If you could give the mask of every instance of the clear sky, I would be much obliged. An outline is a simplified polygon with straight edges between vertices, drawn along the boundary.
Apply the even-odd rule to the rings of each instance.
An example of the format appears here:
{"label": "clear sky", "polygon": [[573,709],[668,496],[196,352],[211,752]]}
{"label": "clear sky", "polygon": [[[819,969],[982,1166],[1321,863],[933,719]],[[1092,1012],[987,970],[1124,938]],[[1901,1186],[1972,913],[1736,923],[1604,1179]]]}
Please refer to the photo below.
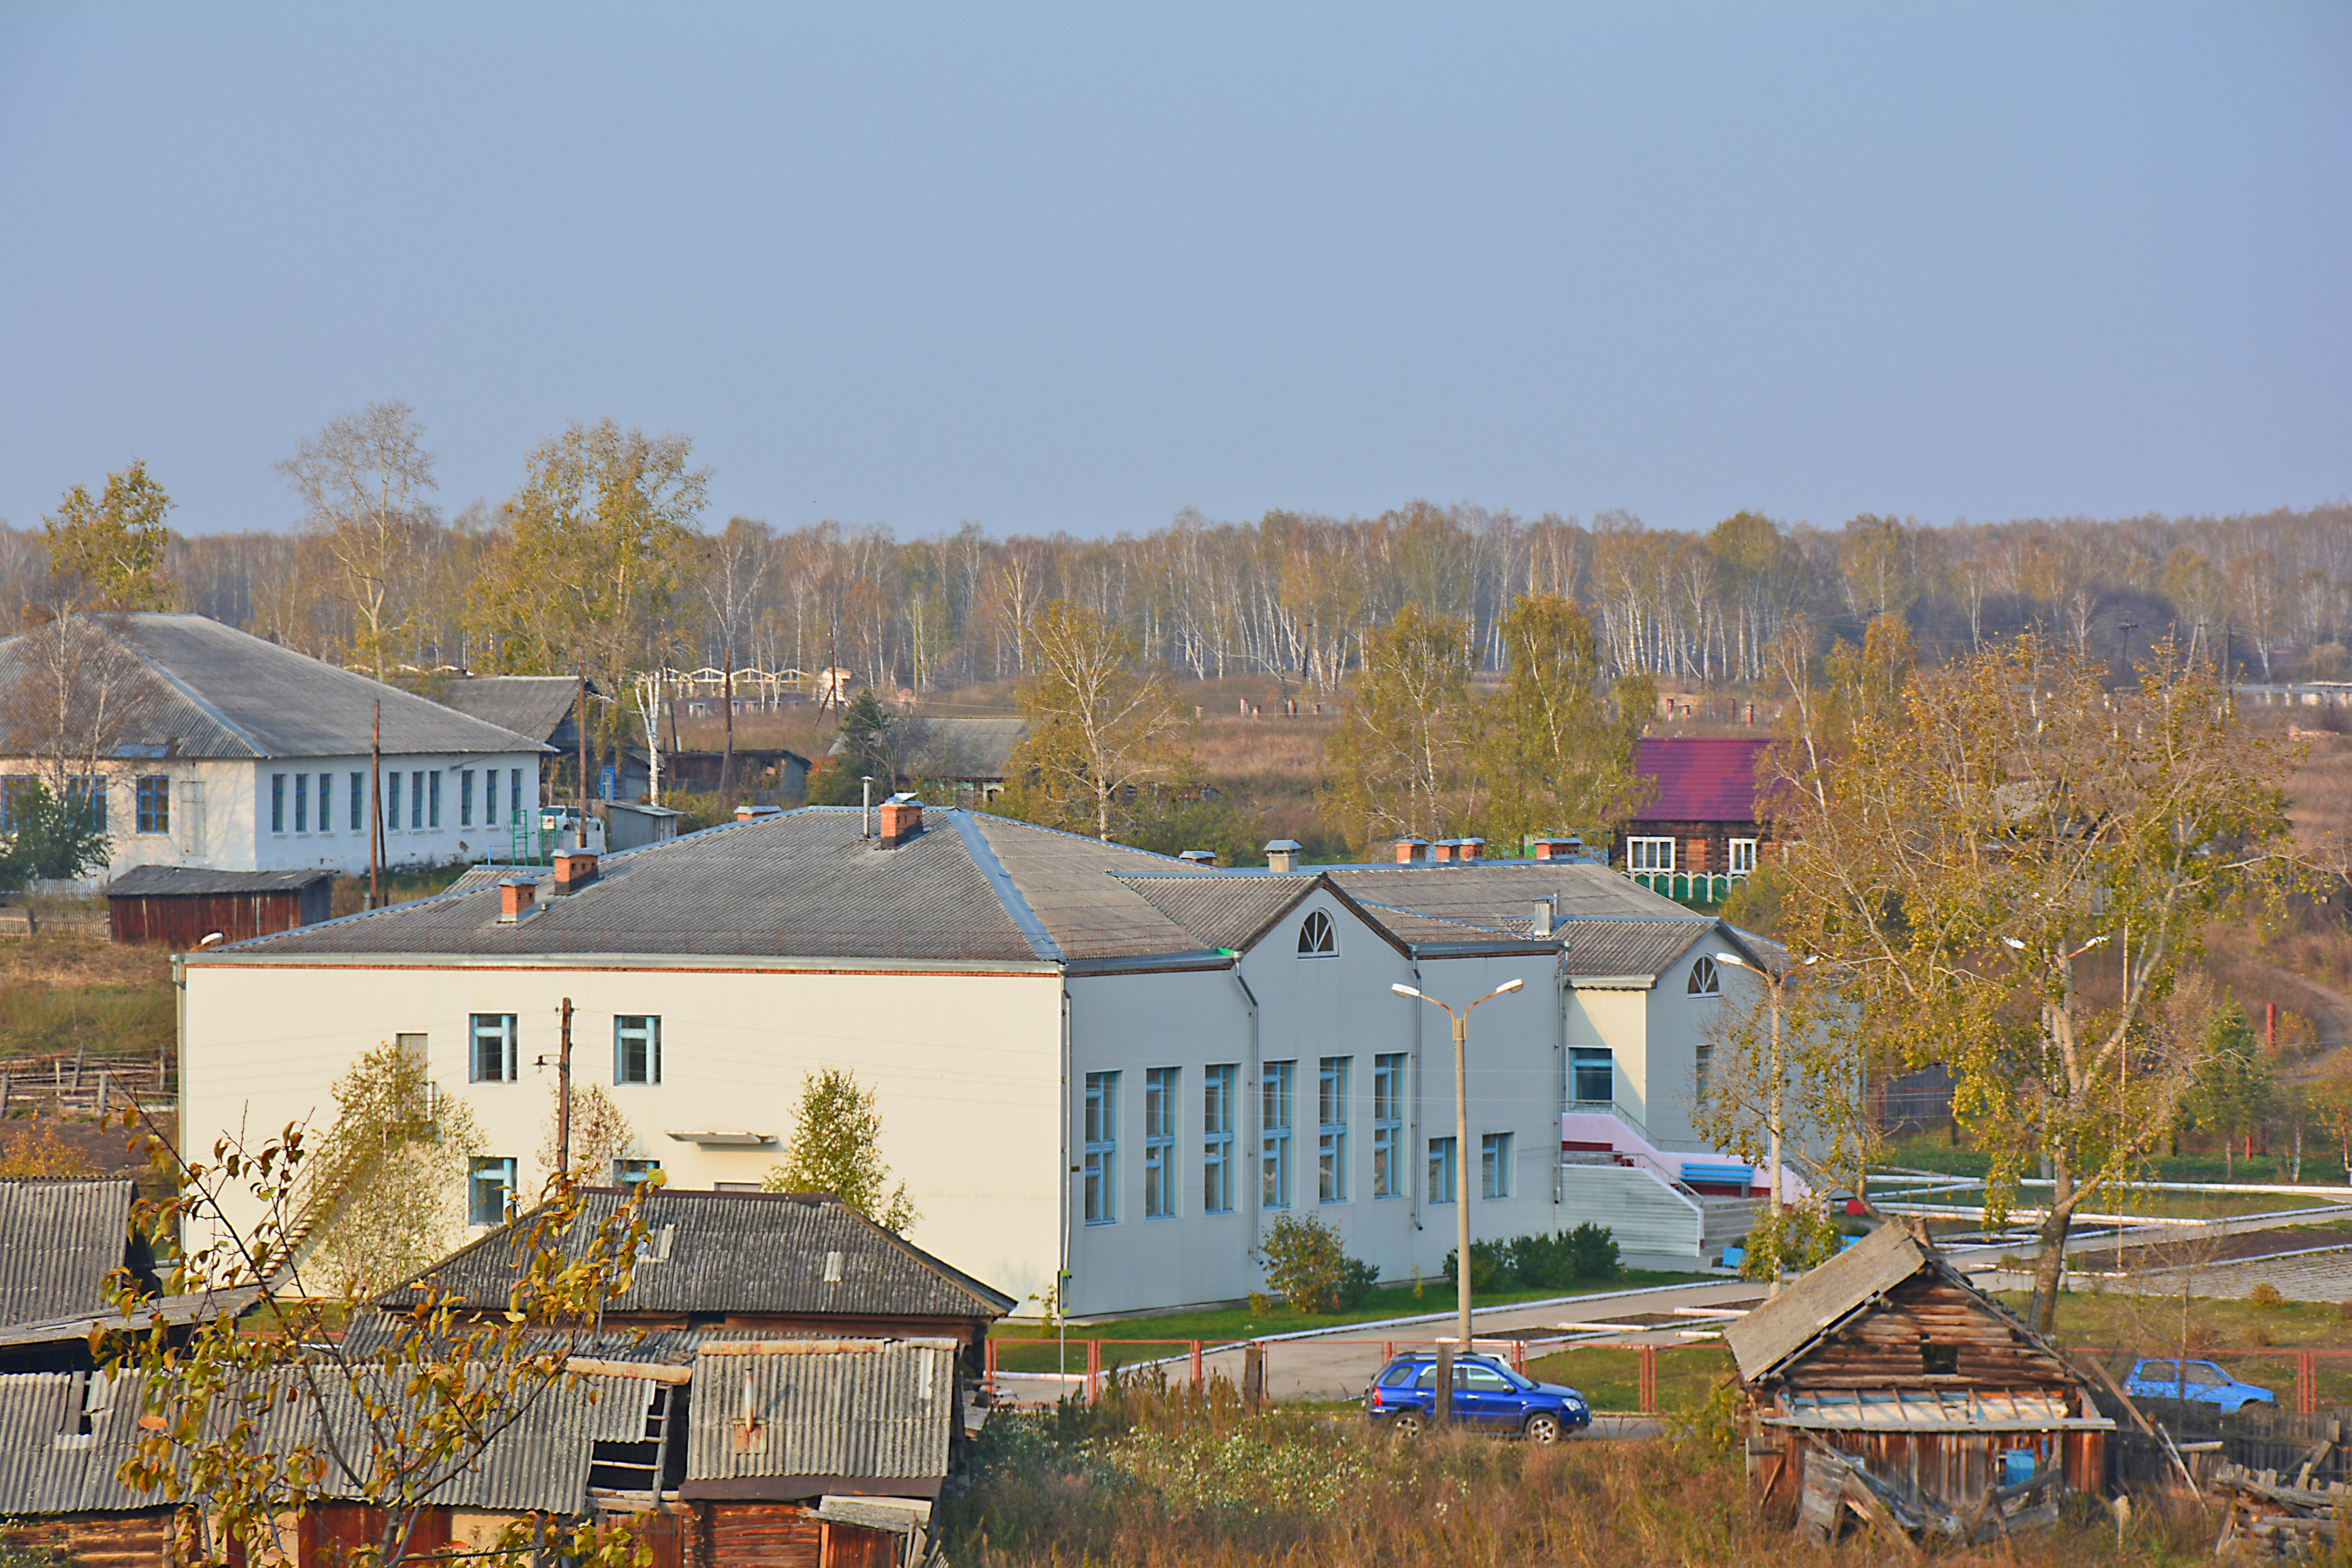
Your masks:
{"label": "clear sky", "polygon": [[288,525],[294,507],[270,466],[331,416],[379,398],[413,404],[439,458],[445,510],[510,491],[531,444],[578,418],[687,432],[713,473],[711,514],[998,531],[1148,530],[1187,505],[1228,519],[1278,507],[1370,513],[1415,498],[1702,526],[1743,506],[1831,526],[1863,510],[1950,519],[2244,510],[2318,502],[2352,490],[2352,5],[55,5],[0,3],[0,518],[31,527],[68,485],[145,457],[190,531]]}

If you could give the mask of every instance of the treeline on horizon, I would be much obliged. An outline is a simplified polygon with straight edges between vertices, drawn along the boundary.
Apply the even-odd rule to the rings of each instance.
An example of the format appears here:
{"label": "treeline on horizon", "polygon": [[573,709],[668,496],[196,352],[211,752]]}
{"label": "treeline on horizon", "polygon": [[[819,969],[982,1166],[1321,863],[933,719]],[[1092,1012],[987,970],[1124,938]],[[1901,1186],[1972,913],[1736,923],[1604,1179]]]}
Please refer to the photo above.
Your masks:
{"label": "treeline on horizon", "polygon": [[[1055,598],[1096,611],[1174,674],[1203,679],[1259,674],[1328,693],[1360,664],[1364,638],[1408,605],[1466,626],[1480,669],[1503,668],[1502,616],[1528,592],[1570,597],[1590,615],[1608,675],[1644,674],[1673,686],[1761,681],[1771,641],[1801,617],[1822,647],[1885,614],[1904,619],[1930,663],[2031,626],[2099,658],[2132,658],[2168,631],[2227,658],[2246,679],[2341,679],[2352,675],[2352,505],[2343,502],[2247,516],[2025,521],[1939,526],[1866,514],[1832,530],[1739,513],[1701,531],[1646,528],[1626,512],[1526,519],[1474,506],[1415,502],[1368,519],[1274,510],[1251,522],[1214,521],[1191,510],[1141,536],[992,535],[976,526],[902,541],[887,527],[825,523],[782,531],[744,517],[695,537],[690,577],[647,635],[640,668],[674,660],[808,671],[838,664],[878,688],[938,691],[1026,674],[1029,627]],[[340,663],[361,664],[358,609],[328,541],[315,531],[170,535],[163,565],[178,606]],[[518,664],[467,613],[484,572],[499,561],[511,510],[476,503],[452,518],[417,520],[383,613],[397,664],[494,671]],[[37,616],[49,586],[49,555],[40,530],[0,526],[0,605],[14,624]]]}

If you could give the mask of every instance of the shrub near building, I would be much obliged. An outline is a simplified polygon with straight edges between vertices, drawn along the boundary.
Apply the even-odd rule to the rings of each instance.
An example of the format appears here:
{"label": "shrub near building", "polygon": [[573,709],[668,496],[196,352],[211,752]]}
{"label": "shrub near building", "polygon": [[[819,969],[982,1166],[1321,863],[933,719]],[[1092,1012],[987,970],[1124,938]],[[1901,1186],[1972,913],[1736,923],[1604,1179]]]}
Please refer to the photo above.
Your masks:
{"label": "shrub near building", "polygon": [[[1474,1291],[1566,1288],[1582,1280],[1613,1280],[1621,1271],[1618,1247],[1609,1227],[1588,1222],[1551,1236],[1528,1235],[1507,1240],[1473,1241],[1471,1247],[1471,1281]],[[1444,1277],[1455,1279],[1458,1251],[1448,1251],[1444,1265]]]}

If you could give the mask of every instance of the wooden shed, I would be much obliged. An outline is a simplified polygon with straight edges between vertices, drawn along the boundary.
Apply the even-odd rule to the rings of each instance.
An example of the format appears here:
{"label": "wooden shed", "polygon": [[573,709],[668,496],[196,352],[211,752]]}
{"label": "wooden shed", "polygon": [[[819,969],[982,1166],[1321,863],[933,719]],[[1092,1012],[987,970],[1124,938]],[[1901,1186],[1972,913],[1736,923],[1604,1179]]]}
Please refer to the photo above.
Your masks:
{"label": "wooden shed", "polygon": [[333,871],[324,869],[260,872],[223,871],[199,868],[144,866],[125,872],[108,887],[110,936],[117,942],[164,944],[177,952],[192,951],[214,932],[233,942],[325,921],[331,917]]}
{"label": "wooden shed", "polygon": [[2013,1525],[2053,1520],[2063,1490],[2104,1493],[2109,1419],[2097,1413],[2087,1381],[2051,1343],[1954,1268],[1927,1241],[1888,1225],[1813,1269],[1725,1331],[1748,1401],[1749,1476],[1764,1504],[1794,1509],[1800,1529],[1814,1540],[1834,1540],[1850,1519],[1973,1540]]}

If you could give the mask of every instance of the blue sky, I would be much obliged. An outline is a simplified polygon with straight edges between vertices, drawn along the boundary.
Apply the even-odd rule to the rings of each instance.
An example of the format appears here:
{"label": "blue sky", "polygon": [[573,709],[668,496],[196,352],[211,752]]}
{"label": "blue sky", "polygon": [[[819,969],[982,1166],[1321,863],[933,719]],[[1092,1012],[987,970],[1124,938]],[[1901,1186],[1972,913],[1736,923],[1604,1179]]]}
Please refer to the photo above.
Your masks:
{"label": "blue sky", "polygon": [[1416,497],[1702,526],[1742,506],[1830,526],[1862,510],[1952,518],[2249,510],[2339,498],[2352,487],[2352,15],[2345,5],[1311,6],[228,6],[0,5],[0,519],[31,527],[66,486],[144,456],[193,531],[287,525],[294,508],[270,466],[332,416],[384,397],[415,405],[438,456],[445,509],[509,492],[536,439],[596,416],[692,435],[724,517],[1091,534],[1157,527],[1177,510],[1375,511]]}

